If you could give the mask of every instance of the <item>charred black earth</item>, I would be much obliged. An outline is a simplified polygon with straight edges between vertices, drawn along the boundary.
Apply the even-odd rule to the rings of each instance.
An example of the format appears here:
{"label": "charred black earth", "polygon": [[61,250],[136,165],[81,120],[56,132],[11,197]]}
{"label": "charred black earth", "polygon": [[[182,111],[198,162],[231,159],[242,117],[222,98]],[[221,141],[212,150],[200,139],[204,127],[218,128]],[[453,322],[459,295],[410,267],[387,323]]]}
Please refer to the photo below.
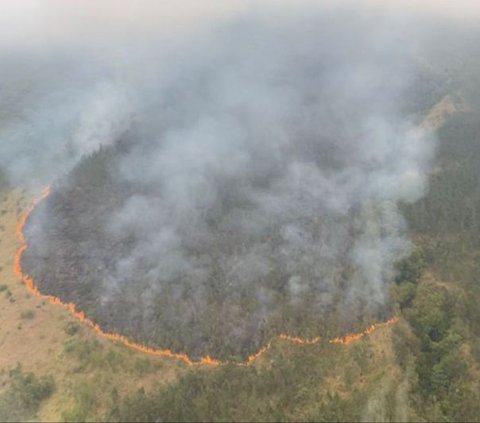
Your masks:
{"label": "charred black earth", "polygon": [[[51,195],[36,208],[27,224],[26,235],[30,246],[23,258],[24,271],[33,276],[42,293],[57,296],[65,302],[73,302],[106,331],[120,333],[135,341],[151,346],[187,353],[194,358],[209,355],[224,359],[243,359],[260,348],[274,335],[281,333],[311,337],[321,334],[328,336],[359,328],[389,314],[385,307],[372,308],[361,296],[352,298],[347,295],[353,282],[362,283],[362,276],[349,257],[354,244],[353,240],[363,224],[361,206],[341,216],[332,216],[329,212],[289,216],[302,224],[295,236],[311,238],[302,251],[287,251],[299,265],[292,268],[292,261],[281,259],[285,241],[285,223],[274,219],[257,234],[243,232],[242,228],[226,227],[227,217],[243,215],[245,219],[258,219],[255,209],[246,197],[242,197],[237,181],[227,181],[204,221],[209,237],[182,237],[181,253],[189,262],[188,266],[178,265],[180,270],[176,272],[168,269],[169,262],[162,264],[169,277],[162,277],[162,269],[148,254],[137,256],[136,252],[145,234],[141,231],[137,234],[125,226],[111,226],[131,199],[141,195],[156,199],[161,203],[162,190],[118,178],[118,164],[122,157],[130,153],[134,143],[125,140],[85,158],[64,180],[53,187]],[[157,222],[148,214],[136,214],[135,219],[147,219],[147,225],[156,236],[162,237],[161,221]],[[309,251],[311,245],[328,246],[328,242],[341,242],[332,255],[319,251]],[[274,183],[277,176],[274,172],[254,182],[264,187]],[[121,264],[133,256],[137,257],[131,269]],[[240,275],[235,274],[235,266],[240,267]],[[196,229],[186,227],[187,234]]]}

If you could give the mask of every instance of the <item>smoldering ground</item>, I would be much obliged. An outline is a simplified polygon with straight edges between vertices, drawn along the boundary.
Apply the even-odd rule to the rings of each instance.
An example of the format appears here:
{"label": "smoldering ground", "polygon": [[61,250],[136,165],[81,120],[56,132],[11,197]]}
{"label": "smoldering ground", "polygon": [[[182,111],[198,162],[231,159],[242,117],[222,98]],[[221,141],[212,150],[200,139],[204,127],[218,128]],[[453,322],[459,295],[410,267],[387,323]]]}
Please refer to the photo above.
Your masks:
{"label": "smoldering ground", "polygon": [[[333,320],[347,326],[383,312],[395,262],[410,253],[410,245],[397,203],[415,201],[425,193],[427,172],[434,152],[434,141],[404,112],[405,97],[415,77],[415,31],[405,31],[406,22],[378,12],[352,7],[323,7],[301,2],[295,7],[258,7],[208,26],[172,44],[153,37],[144,43],[128,42],[115,55],[114,67],[97,51],[82,51],[73,57],[67,55],[51,76],[51,62],[41,68],[38,87],[27,95],[28,126],[19,121],[7,127],[8,144],[2,144],[1,157],[22,157],[9,167],[10,173],[20,178],[37,157],[24,151],[37,133],[52,154],[40,169],[46,175],[59,165],[63,172],[83,154],[88,153],[72,173],[55,184],[56,193],[32,218],[28,231],[32,245],[25,259],[42,290],[75,302],[101,324],[151,344],[217,356],[244,355],[254,350],[274,332],[285,331],[317,336]],[[12,71],[12,79],[26,80]]]}

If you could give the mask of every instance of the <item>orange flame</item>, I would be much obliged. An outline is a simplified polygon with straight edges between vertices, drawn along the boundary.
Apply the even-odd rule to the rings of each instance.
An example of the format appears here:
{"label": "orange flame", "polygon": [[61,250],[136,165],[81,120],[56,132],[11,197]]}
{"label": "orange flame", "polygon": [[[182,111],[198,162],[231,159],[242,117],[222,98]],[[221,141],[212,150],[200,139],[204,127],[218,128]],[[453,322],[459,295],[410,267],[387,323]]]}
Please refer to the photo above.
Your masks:
{"label": "orange flame", "polygon": [[[155,356],[161,356],[176,359],[182,361],[190,366],[197,365],[219,366],[232,363],[228,361],[223,362],[209,356],[202,357],[199,361],[194,361],[186,354],[174,352],[168,349],[157,349],[133,342],[126,337],[119,334],[106,332],[97,324],[87,317],[83,311],[77,309],[77,306],[73,303],[65,303],[60,298],[50,295],[42,294],[36,285],[32,277],[22,271],[21,261],[24,254],[28,248],[28,244],[24,232],[25,226],[36,206],[44,200],[50,195],[50,187],[46,187],[42,192],[40,197],[33,201],[29,209],[21,216],[16,229],[17,235],[22,245],[18,249],[15,256],[14,265],[14,269],[20,280],[24,282],[29,292],[48,301],[52,304],[63,306],[77,319],[87,325],[102,337],[112,341],[116,341],[139,352]],[[338,344],[347,345],[368,335],[381,327],[397,323],[398,318],[394,317],[385,322],[372,325],[360,333],[354,333],[335,338],[329,341],[332,344]],[[318,337],[310,339],[295,337],[285,334],[279,334],[278,338],[285,341],[301,345],[312,345],[320,342],[322,338]],[[245,366],[251,365],[266,352],[271,348],[272,340],[256,353],[249,356],[245,362],[233,362],[234,365]]]}
{"label": "orange flame", "polygon": [[381,327],[383,327],[396,324],[398,321],[398,317],[393,317],[385,322],[374,324],[370,326],[362,332],[358,333],[353,333],[345,335],[341,337],[337,337],[329,341],[332,344],[338,344],[347,345],[373,333],[373,332]]}

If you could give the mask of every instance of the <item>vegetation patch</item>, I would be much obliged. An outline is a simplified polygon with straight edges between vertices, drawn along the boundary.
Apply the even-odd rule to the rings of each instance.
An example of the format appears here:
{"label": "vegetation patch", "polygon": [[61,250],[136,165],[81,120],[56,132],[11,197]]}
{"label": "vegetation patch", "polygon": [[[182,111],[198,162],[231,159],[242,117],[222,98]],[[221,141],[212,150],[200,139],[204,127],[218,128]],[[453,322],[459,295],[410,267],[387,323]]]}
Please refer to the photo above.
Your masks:
{"label": "vegetation patch", "polygon": [[24,310],[26,311],[22,311],[20,315],[21,319],[30,320],[32,320],[35,316],[35,311],[33,310]]}
{"label": "vegetation patch", "polygon": [[48,399],[53,393],[55,386],[52,376],[43,376],[39,378],[32,373],[24,373],[20,365],[8,373],[7,388],[0,393],[0,421],[24,421],[34,419],[39,408],[42,402]]}

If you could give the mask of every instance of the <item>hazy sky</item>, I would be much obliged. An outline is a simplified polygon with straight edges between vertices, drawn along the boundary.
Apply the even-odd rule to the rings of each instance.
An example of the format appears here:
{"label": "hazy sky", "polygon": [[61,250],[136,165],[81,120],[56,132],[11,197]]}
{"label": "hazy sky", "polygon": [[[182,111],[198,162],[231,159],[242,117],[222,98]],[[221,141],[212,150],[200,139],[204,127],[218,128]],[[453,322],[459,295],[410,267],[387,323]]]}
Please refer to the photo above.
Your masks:
{"label": "hazy sky", "polygon": [[[92,37],[99,42],[111,38],[152,35],[168,37],[177,36],[179,32],[192,29],[216,19],[237,15],[253,7],[257,8],[265,6],[268,11],[274,3],[277,10],[298,6],[298,0],[141,0],[2,0],[0,4],[0,47],[5,48],[48,45],[75,40],[81,42]],[[304,3],[311,2],[317,6],[332,7],[347,3],[362,4],[366,7],[374,5],[393,14],[400,14],[404,12],[427,13],[466,21],[480,16],[480,3],[476,0],[318,0],[300,0]]]}

